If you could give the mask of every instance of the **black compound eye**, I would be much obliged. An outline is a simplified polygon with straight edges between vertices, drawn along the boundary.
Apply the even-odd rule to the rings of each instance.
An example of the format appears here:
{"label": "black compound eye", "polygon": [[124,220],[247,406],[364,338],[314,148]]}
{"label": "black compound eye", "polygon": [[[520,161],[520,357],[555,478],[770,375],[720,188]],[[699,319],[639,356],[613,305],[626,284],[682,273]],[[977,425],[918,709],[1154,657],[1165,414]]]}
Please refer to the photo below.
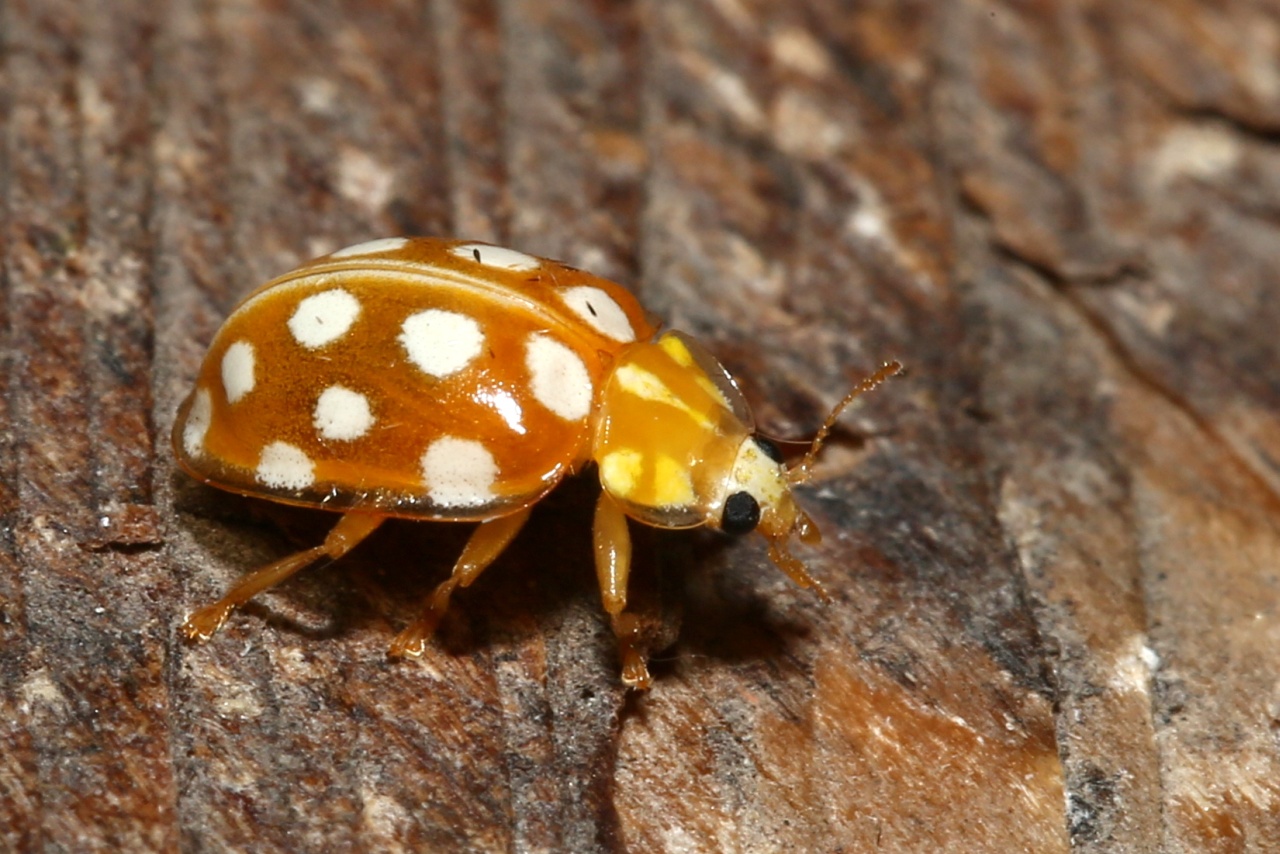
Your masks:
{"label": "black compound eye", "polygon": [[758,435],[752,437],[757,445],[763,453],[775,462],[781,464],[785,461],[779,448],[773,441]]}
{"label": "black compound eye", "polygon": [[724,532],[735,535],[739,535],[749,533],[755,529],[760,520],[760,506],[754,497],[745,491],[740,491],[729,496],[725,503],[722,518],[721,527]]}

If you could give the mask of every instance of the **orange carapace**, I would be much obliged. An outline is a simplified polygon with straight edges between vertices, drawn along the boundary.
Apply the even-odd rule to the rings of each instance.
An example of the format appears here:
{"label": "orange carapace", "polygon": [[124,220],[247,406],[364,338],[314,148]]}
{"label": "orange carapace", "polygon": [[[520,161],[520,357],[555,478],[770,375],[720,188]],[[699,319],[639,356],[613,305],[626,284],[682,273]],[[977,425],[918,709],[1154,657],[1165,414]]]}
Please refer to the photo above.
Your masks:
{"label": "orange carapace", "polygon": [[243,602],[323,557],[340,558],[390,517],[478,523],[448,579],[438,585],[421,614],[390,645],[394,656],[418,656],[457,587],[468,585],[503,551],[527,520],[531,507],[563,478],[594,462],[602,487],[594,517],[594,551],[603,603],[619,640],[624,683],[642,689],[651,681],[635,627],[625,610],[631,548],[627,519],[667,528],[706,526],[733,534],[762,533],[773,561],[801,586],[823,590],[787,548],[790,536],[816,543],[818,530],[792,499],[792,486],[807,479],[814,456],[834,420],[854,398],[899,369],[893,362],[855,388],[833,412],[802,461],[788,469],[773,444],[756,435],[749,411],[730,374],[692,339],[678,332],[660,333],[631,293],[616,284],[554,261],[483,243],[421,238],[392,238],[360,244],[321,257],[256,289],[235,308],[215,337],[191,394],[180,407],[173,433],[177,461],[191,476],[225,490],[343,514],[324,543],[255,570],[221,600],[192,614],[183,626],[188,638],[207,639]]}

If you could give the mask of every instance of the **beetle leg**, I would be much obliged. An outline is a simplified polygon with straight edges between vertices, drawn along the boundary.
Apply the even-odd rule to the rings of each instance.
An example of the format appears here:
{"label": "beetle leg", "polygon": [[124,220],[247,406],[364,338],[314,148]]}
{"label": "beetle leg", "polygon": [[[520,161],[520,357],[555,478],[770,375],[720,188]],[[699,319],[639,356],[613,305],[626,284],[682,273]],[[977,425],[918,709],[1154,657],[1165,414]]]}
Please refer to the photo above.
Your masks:
{"label": "beetle leg", "polygon": [[244,578],[218,601],[191,614],[182,625],[182,631],[190,640],[203,641],[209,639],[225,622],[234,609],[244,604],[256,595],[278,584],[322,557],[337,559],[346,554],[376,529],[386,517],[364,513],[347,513],[340,518],[321,545],[293,554],[262,567]]}
{"label": "beetle leg", "polygon": [[527,521],[531,510],[525,509],[509,515],[483,522],[475,529],[454,566],[450,577],[436,587],[422,613],[394,639],[389,650],[390,657],[418,657],[423,654],[427,637],[431,635],[448,607],[451,595],[455,588],[469,586],[505,549]]}
{"label": "beetle leg", "polygon": [[627,518],[621,507],[602,489],[596,506],[593,530],[593,544],[598,581],[605,610],[610,615],[613,629],[619,645],[619,652],[622,663],[622,680],[628,687],[643,690],[650,687],[651,679],[645,658],[639,647],[640,626],[633,614],[625,613],[627,601],[627,586],[631,562],[632,551]]}

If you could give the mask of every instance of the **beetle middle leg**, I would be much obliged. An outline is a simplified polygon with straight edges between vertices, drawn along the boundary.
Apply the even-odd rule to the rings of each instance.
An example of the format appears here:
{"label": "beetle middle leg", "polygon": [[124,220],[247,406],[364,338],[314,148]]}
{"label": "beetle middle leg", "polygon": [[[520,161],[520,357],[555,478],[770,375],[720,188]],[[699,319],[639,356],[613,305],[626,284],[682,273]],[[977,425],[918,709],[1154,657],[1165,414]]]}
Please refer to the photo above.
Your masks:
{"label": "beetle middle leg", "polygon": [[452,592],[458,587],[467,587],[504,551],[529,518],[530,511],[526,509],[501,517],[483,522],[475,529],[454,566],[450,577],[436,587],[421,614],[393,640],[388,653],[391,657],[420,657],[425,650],[426,639],[433,633],[448,606]]}

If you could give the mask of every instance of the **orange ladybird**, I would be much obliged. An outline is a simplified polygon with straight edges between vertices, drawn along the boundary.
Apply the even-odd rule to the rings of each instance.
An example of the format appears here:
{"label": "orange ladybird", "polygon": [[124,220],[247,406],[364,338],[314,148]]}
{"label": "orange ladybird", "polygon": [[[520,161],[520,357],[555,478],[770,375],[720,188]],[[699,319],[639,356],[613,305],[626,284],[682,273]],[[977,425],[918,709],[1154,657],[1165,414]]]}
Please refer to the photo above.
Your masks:
{"label": "orange ladybird", "polygon": [[190,475],[225,490],[343,514],[323,543],[253,571],[224,598],[188,617],[183,630],[190,639],[209,639],[237,606],[322,557],[339,558],[391,517],[479,523],[448,578],[436,588],[421,615],[392,641],[392,656],[419,656],[457,586],[466,587],[503,551],[527,520],[531,507],[563,478],[594,461],[602,487],[594,518],[594,550],[602,598],[619,640],[624,683],[645,688],[650,680],[634,622],[625,611],[631,548],[627,518],[667,529],[706,525],[732,534],[760,531],[773,561],[800,585],[825,592],[786,547],[790,535],[816,543],[818,530],[792,500],[791,487],[808,479],[811,463],[834,420],[853,399],[900,368],[892,362],[854,389],[830,415],[802,462],[788,469],[771,443],[755,435],[749,410],[729,373],[694,341],[678,332],[659,333],[632,295],[619,285],[559,263],[484,243],[422,238],[392,238],[359,244],[317,259],[256,289],[237,306],[214,338],[191,395],[181,405],[172,435],[177,461]]}

